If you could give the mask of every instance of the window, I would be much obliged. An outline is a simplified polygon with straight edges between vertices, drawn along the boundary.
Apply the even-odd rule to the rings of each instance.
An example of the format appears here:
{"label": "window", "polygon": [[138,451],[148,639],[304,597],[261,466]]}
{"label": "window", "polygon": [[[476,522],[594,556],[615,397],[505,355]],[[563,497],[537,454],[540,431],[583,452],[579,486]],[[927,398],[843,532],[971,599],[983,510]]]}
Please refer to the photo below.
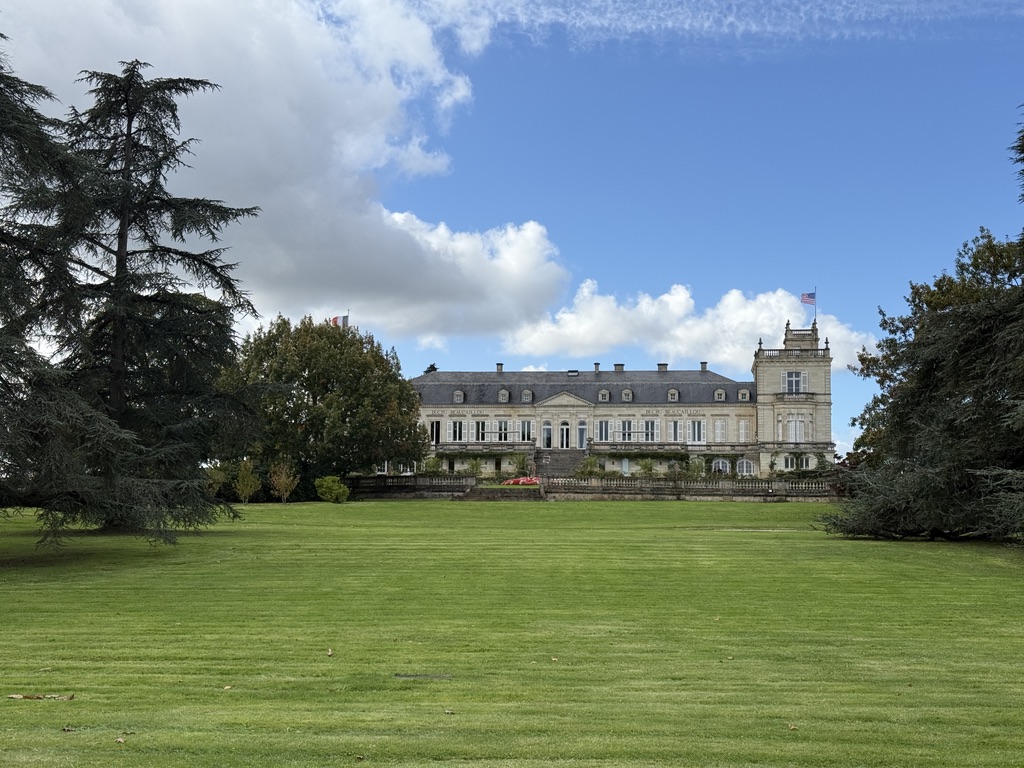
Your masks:
{"label": "window", "polygon": [[684,422],[676,420],[668,421],[668,439],[672,442],[683,442],[684,438]]}
{"label": "window", "polygon": [[560,449],[566,449],[570,448],[570,424],[566,421],[561,421],[559,428],[559,439],[558,443]]}
{"label": "window", "polygon": [[485,442],[487,439],[487,421],[474,421],[473,426],[473,440],[477,442]]}
{"label": "window", "polygon": [[553,437],[552,430],[552,425],[550,421],[544,421],[542,425],[541,448],[548,449],[552,448]]}
{"label": "window", "polygon": [[521,397],[521,401],[525,403],[530,403],[533,399],[533,394],[531,390],[523,390]]}
{"label": "window", "polygon": [[441,421],[437,420],[438,421],[429,421],[430,444],[434,445],[441,443]]}
{"label": "window", "polygon": [[600,420],[596,422],[597,434],[596,438],[597,442],[610,442],[610,420]]}
{"label": "window", "polygon": [[738,400],[744,402],[749,401],[749,390],[741,389],[738,393]]}
{"label": "window", "polygon": [[721,389],[717,389],[714,393],[714,400],[720,402],[726,400],[726,395],[725,390]]}
{"label": "window", "polygon": [[668,392],[668,402],[678,402],[679,396],[678,390],[674,389],[670,389]]}
{"label": "window", "polygon": [[498,396],[498,401],[501,403],[505,403],[509,402],[509,395],[508,391],[503,389],[499,391]]}
{"label": "window", "polygon": [[808,385],[807,372],[797,371],[789,371],[784,374],[783,384],[784,390],[787,394],[798,394],[808,392]]}
{"label": "window", "polygon": [[620,423],[620,440],[623,442],[631,442],[633,439],[633,420],[622,420]]}
{"label": "window", "polygon": [[712,472],[716,474],[728,474],[730,471],[730,465],[728,460],[721,458],[717,458],[712,463]]}
{"label": "window", "polygon": [[609,402],[610,396],[609,392],[606,390],[601,390],[598,395],[598,402]]}
{"label": "window", "polygon": [[704,444],[706,441],[705,426],[705,420],[689,420],[687,430],[687,442],[693,444]]}
{"label": "window", "polygon": [[496,441],[501,442],[506,442],[509,440],[510,422],[508,419],[496,420]]}
{"label": "window", "polygon": [[742,443],[750,442],[750,421],[746,419],[741,419],[738,423],[738,429],[739,435],[738,440]]}
{"label": "window", "polygon": [[463,442],[465,439],[465,422],[461,421],[448,421],[448,442]]}
{"label": "window", "polygon": [[626,389],[621,392],[621,398],[622,402],[631,402],[633,398],[633,394],[631,390]]}
{"label": "window", "polygon": [[453,396],[453,403],[460,404],[464,402],[464,392],[456,390]]}
{"label": "window", "polygon": [[803,414],[788,414],[786,422],[786,438],[788,442],[796,443],[805,441],[805,423]]}
{"label": "window", "polygon": [[713,423],[714,435],[714,442],[719,443],[723,443],[727,441],[727,423],[725,419],[715,419]]}
{"label": "window", "polygon": [[754,465],[752,461],[748,459],[740,459],[737,463],[737,475],[744,477],[754,476]]}
{"label": "window", "polygon": [[644,442],[658,442],[660,438],[659,433],[659,422],[655,420],[643,420],[643,434],[642,438]]}
{"label": "window", "polygon": [[811,456],[798,456],[786,455],[784,463],[784,467],[788,472],[796,469],[809,469],[811,466]]}
{"label": "window", "polygon": [[579,421],[577,425],[577,449],[585,449],[587,444],[587,425],[586,421]]}
{"label": "window", "polygon": [[519,438],[521,442],[534,442],[534,422],[530,420],[521,420],[519,423]]}

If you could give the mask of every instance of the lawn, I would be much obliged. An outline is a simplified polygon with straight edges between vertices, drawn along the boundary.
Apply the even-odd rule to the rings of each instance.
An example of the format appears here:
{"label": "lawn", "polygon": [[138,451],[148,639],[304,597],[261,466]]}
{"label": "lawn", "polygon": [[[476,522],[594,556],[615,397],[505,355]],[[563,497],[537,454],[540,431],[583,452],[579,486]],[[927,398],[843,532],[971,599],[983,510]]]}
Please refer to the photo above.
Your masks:
{"label": "lawn", "polygon": [[0,766],[324,766],[328,765],[605,766],[1024,766],[1024,550],[994,545],[852,541],[827,536],[812,526],[815,504],[414,502],[247,506],[244,520],[183,537],[175,548],[130,538],[75,535],[59,551],[37,549],[30,519],[0,519]]}

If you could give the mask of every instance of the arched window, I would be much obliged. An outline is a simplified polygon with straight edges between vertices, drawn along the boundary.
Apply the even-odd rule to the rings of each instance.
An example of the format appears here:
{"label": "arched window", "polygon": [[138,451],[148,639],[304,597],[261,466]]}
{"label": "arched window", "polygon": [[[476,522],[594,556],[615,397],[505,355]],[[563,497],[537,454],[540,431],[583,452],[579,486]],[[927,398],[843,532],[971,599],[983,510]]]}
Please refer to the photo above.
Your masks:
{"label": "arched window", "polygon": [[728,474],[730,471],[730,464],[727,459],[717,458],[712,463],[712,472],[716,474]]}
{"label": "arched window", "polygon": [[560,423],[559,434],[559,449],[566,449],[570,448],[570,426],[568,421],[563,421]]}
{"label": "arched window", "polygon": [[742,477],[750,477],[754,475],[754,465],[752,461],[748,459],[740,459],[737,463],[737,474]]}

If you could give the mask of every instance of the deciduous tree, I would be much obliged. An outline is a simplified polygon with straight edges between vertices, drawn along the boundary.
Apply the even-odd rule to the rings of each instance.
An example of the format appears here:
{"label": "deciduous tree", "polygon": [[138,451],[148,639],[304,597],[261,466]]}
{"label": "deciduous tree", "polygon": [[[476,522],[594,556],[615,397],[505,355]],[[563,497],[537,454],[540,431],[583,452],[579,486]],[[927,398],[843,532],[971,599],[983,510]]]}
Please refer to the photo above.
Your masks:
{"label": "deciduous tree", "polygon": [[427,437],[418,423],[419,401],[414,389],[402,376],[399,361],[393,350],[385,350],[372,336],[353,327],[341,327],[304,318],[296,326],[280,315],[266,328],[261,328],[244,340],[237,365],[227,373],[232,386],[263,384],[264,388],[257,406],[265,422],[265,431],[258,448],[263,465],[268,467],[283,457],[293,458],[302,481],[299,491],[301,498],[315,498],[314,478],[330,475],[344,476],[354,471],[369,470],[387,461],[411,463],[422,459],[427,449]]}

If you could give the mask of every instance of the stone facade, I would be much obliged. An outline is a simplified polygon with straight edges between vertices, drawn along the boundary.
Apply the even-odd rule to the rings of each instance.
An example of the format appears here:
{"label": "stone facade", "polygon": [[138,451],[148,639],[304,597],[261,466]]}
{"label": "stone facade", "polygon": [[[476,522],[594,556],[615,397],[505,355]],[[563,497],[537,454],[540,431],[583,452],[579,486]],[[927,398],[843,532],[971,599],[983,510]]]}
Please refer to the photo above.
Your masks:
{"label": "stone facade", "polygon": [[517,463],[546,476],[569,475],[587,455],[595,457],[603,468],[629,475],[637,471],[639,459],[653,460],[656,471],[663,472],[690,459],[705,458],[709,471],[762,478],[776,472],[811,468],[834,452],[831,434],[831,357],[827,340],[820,347],[816,322],[810,329],[792,329],[787,322],[782,348],[756,348],[750,381],[736,381],[710,371],[703,362],[699,370],[672,370],[660,363],[656,370],[628,371],[617,363],[610,372],[595,364],[593,371],[527,372],[505,371],[500,363],[493,372],[430,372],[411,380],[421,399],[421,422],[429,432],[432,452],[450,473],[466,469],[477,461],[484,474],[514,471]]}

